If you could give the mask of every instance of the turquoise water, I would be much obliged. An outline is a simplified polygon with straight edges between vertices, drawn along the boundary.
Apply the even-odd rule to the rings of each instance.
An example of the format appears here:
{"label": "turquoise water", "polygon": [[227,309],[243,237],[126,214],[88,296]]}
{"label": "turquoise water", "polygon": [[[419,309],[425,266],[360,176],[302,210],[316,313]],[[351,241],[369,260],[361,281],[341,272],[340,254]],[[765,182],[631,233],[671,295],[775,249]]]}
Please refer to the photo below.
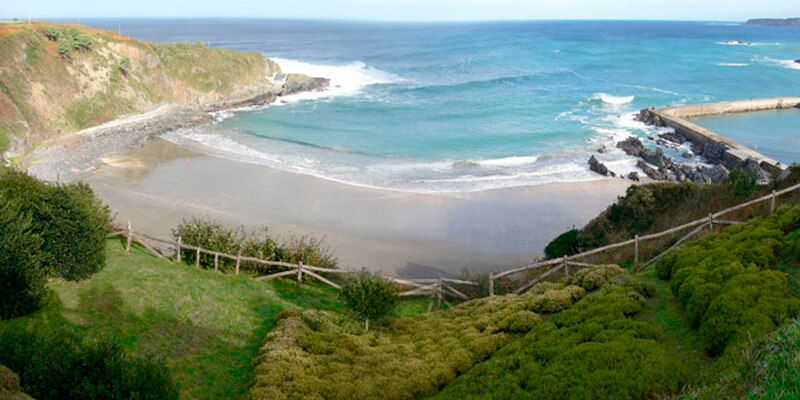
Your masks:
{"label": "turquoise water", "polygon": [[800,161],[800,109],[765,111],[712,116],[692,119],[692,121],[717,133],[735,140],[776,160],[789,165]]}
{"label": "turquoise water", "polygon": [[[88,21],[93,25],[115,29],[121,23],[123,32],[146,40],[206,42],[212,46],[259,52],[276,59],[285,72],[301,72],[331,78],[333,87],[326,93],[299,96],[267,108],[223,114],[217,124],[170,134],[169,140],[214,155],[353,184],[414,192],[456,192],[547,183],[599,179],[587,169],[587,160],[602,145],[613,150],[598,157],[620,175],[635,170],[635,162],[613,147],[615,142],[634,134],[647,140],[659,131],[634,123],[633,112],[645,107],[797,94],[800,84],[800,65],[791,61],[800,57],[800,29],[693,22],[588,22],[422,23],[371,23],[241,20],[109,20]],[[770,146],[763,136],[752,135],[752,147],[763,149]],[[779,159],[796,160],[797,150],[784,146]]]}

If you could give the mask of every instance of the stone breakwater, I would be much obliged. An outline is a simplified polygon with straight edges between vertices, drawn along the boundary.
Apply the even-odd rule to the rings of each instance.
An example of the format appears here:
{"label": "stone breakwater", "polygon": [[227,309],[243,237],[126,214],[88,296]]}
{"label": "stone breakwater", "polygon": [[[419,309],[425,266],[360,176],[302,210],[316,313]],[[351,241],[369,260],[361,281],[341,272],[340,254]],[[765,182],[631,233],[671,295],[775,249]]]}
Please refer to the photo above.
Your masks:
{"label": "stone breakwater", "polygon": [[[691,122],[688,118],[722,114],[795,108],[800,107],[800,97],[780,97],[778,98],[755,99],[674,107],[668,107],[657,109],[652,107],[640,111],[636,119],[652,126],[673,128],[674,132],[665,133],[654,139],[660,146],[673,147],[689,142],[694,153],[702,156],[712,167],[690,165],[676,161],[665,155],[662,149],[653,150],[646,148],[638,138],[632,137],[618,143],[617,146],[629,155],[640,158],[637,165],[650,179],[665,181],[690,181],[704,183],[718,183],[726,179],[731,170],[739,168],[749,173],[754,173],[760,183],[767,183],[789,170],[787,166],[741,144]],[[593,170],[603,175],[609,176],[604,167],[595,160],[589,164]],[[684,158],[692,158],[692,153],[683,153]]]}
{"label": "stone breakwater", "polygon": [[179,129],[192,127],[213,121],[216,112],[247,107],[255,107],[267,105],[281,97],[308,91],[321,91],[328,88],[331,80],[323,78],[314,78],[297,74],[290,74],[283,82],[277,81],[272,87],[258,87],[242,90],[233,95],[197,105],[166,104],[146,112],[122,117],[110,122],[71,134],[58,137],[45,142],[23,158],[20,165],[39,178],[47,181],[69,182],[78,180],[96,170],[102,163],[102,158],[107,155],[139,147],[168,132]]}

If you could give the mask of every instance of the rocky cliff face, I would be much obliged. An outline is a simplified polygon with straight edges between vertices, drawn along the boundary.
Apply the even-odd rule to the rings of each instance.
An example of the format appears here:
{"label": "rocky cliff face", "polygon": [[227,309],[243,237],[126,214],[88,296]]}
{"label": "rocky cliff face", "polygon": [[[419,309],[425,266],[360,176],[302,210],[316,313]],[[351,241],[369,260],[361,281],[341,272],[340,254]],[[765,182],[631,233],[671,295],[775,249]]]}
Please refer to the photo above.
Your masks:
{"label": "rocky cliff face", "polygon": [[[30,148],[40,141],[100,124],[126,114],[145,111],[163,103],[169,103],[209,109],[215,109],[270,102],[285,89],[272,78],[281,73],[279,66],[262,55],[207,47],[201,44],[154,44],[118,35],[114,32],[74,25],[34,22],[34,24],[0,24],[0,153],[9,148],[18,153]],[[301,81],[297,84],[304,87],[311,84]]]}

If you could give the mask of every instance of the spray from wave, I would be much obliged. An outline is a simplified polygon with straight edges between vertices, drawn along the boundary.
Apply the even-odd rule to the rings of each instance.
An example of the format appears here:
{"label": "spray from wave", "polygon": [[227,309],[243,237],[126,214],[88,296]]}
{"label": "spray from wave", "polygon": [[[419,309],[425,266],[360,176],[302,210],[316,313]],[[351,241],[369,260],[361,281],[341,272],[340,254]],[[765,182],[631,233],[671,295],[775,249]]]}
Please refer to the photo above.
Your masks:
{"label": "spray from wave", "polygon": [[363,62],[357,61],[341,65],[323,65],[294,60],[279,58],[270,58],[278,64],[284,73],[294,73],[303,74],[313,77],[321,77],[330,79],[330,87],[322,92],[305,92],[282,98],[281,103],[290,103],[302,100],[312,100],[340,96],[352,96],[357,94],[364,88],[372,85],[397,83],[403,81],[400,77],[385,71],[368,66]]}
{"label": "spray from wave", "polygon": [[614,106],[618,106],[632,103],[635,99],[635,96],[614,96],[609,94],[603,93],[597,93],[592,96],[590,100],[600,101],[603,103]]}

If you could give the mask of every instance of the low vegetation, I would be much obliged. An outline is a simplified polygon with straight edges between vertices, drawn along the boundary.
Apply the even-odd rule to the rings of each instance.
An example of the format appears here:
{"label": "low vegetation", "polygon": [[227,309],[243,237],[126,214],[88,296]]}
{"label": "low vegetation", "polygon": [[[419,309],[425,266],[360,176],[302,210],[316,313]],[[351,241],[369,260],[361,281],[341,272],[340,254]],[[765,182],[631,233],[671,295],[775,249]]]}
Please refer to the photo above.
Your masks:
{"label": "low vegetation", "polygon": [[[291,236],[283,240],[270,236],[266,227],[256,231],[249,231],[244,227],[229,227],[213,219],[192,217],[183,221],[172,232],[173,237],[176,241],[179,236],[184,244],[195,246],[232,255],[240,254],[244,256],[296,264],[300,262],[305,264],[323,268],[334,269],[338,268],[338,261],[321,239],[313,236]],[[191,263],[196,262],[197,253],[193,250],[185,249],[182,253],[183,259]],[[256,263],[250,264],[245,263],[249,269],[272,272],[273,268]],[[213,266],[213,256],[206,254],[201,254],[200,264],[204,266]],[[223,258],[220,262],[222,268],[229,269],[235,266],[235,261]]]}
{"label": "low vegetation", "polygon": [[0,400],[31,400],[31,397],[21,391],[22,390],[19,384],[19,378],[13,371],[2,365],[0,365]]}
{"label": "low vegetation", "polygon": [[369,330],[369,326],[370,320],[376,321],[393,311],[399,300],[397,289],[394,284],[384,279],[378,274],[369,272],[365,270],[349,274],[343,284],[339,297],[346,306],[358,317],[365,321],[365,330]]}
{"label": "low vegetation", "polygon": [[[655,183],[643,185],[634,185],[628,188],[626,194],[583,228],[568,231],[551,241],[545,249],[546,255],[550,258],[556,258],[631,239],[636,235],[643,235],[662,231],[684,223],[703,218],[710,214],[744,202],[749,199],[766,195],[772,190],[785,188],[800,182],[800,167],[793,166],[789,175],[784,179],[764,187],[753,184],[754,180],[752,176],[736,171],[725,184],[672,183]],[[765,214],[764,210],[768,211],[769,203],[763,203],[738,213],[740,217],[745,219]],[[782,202],[790,203],[798,199],[797,192],[781,197]]]}
{"label": "low vegetation", "polygon": [[723,354],[731,342],[740,342],[772,332],[778,327],[800,314],[800,301],[791,290],[785,273],[777,270],[785,247],[792,249],[794,245],[786,236],[800,228],[800,206],[779,208],[774,215],[752,221],[748,224],[726,228],[723,232],[694,241],[669,254],[657,264],[656,269],[660,278],[671,279],[672,293],[685,308],[690,326],[699,329],[709,351],[714,354]]}
{"label": "low vegetation", "polygon": [[86,279],[102,268],[105,262],[105,234],[110,218],[110,212],[94,195],[93,191],[86,184],[46,185],[27,174],[13,169],[0,167],[0,220],[4,221],[0,229],[3,239],[0,245],[0,283],[5,295],[0,298],[0,318],[5,319],[26,314],[38,309],[46,293],[44,286],[45,277],[60,277],[71,280]]}
{"label": "low vegetation", "polygon": [[626,275],[620,275],[623,279],[616,279],[570,308],[552,316],[549,321],[537,325],[520,340],[515,341],[497,352],[488,360],[476,366],[449,385],[434,398],[439,399],[481,398],[486,399],[622,399],[653,398],[678,391],[687,380],[685,366],[662,345],[659,327],[634,319],[642,311],[646,297],[653,294],[651,289],[632,280]]}
{"label": "low vegetation", "polygon": [[7,329],[0,337],[0,364],[4,364],[20,375],[23,390],[36,398],[47,399],[107,399],[136,398],[144,400],[178,399],[178,389],[163,362],[158,359],[133,357],[126,354],[117,343],[101,341],[84,342],[66,332],[60,332],[47,335],[38,334],[31,330]]}
{"label": "low vegetation", "polygon": [[[434,394],[478,363],[492,356],[497,351],[543,323],[547,316],[567,309],[584,297],[588,291],[583,287],[562,282],[538,284],[525,295],[509,295],[473,300],[443,311],[403,318],[389,318],[369,332],[365,331],[351,318],[340,314],[317,311],[289,311],[281,315],[275,329],[269,333],[260,354],[250,395],[253,399],[323,398],[328,399],[371,399],[379,392],[384,399],[399,399],[416,398]],[[608,266],[592,280],[588,271],[575,278],[575,283],[613,279],[626,273],[617,267]]]}

